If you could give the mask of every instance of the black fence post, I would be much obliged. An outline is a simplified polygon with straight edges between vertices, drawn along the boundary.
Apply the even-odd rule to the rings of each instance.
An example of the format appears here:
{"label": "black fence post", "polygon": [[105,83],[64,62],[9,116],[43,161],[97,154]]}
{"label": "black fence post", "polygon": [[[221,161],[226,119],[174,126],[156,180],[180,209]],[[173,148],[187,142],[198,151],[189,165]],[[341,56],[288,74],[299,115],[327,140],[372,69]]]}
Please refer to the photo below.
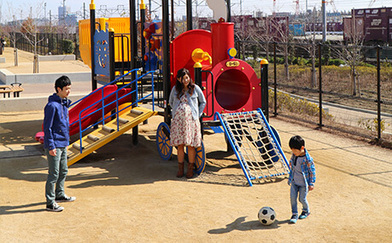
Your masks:
{"label": "black fence post", "polygon": [[274,42],[274,116],[276,116],[278,115],[277,108],[277,69],[276,52],[276,42]]}
{"label": "black fence post", "polygon": [[322,120],[322,110],[323,112],[322,105],[322,57],[321,53],[322,45],[323,44],[319,43],[319,48],[318,52],[319,60],[319,125],[318,123],[319,128],[322,128],[323,125]]}
{"label": "black fence post", "polygon": [[[201,66],[200,62],[196,62],[193,67],[194,67],[194,72],[195,84],[198,85],[203,91],[202,82],[202,64]],[[201,133],[203,139],[204,130],[203,121],[203,116],[200,117]]]}
{"label": "black fence post", "polygon": [[381,141],[381,94],[380,71],[380,50],[381,48],[378,44],[377,49],[377,115],[378,135],[377,140],[380,141]]}
{"label": "black fence post", "polygon": [[267,59],[263,59],[260,61],[261,79],[261,96],[262,106],[262,110],[268,122],[269,120],[269,111],[268,92],[268,61]]}

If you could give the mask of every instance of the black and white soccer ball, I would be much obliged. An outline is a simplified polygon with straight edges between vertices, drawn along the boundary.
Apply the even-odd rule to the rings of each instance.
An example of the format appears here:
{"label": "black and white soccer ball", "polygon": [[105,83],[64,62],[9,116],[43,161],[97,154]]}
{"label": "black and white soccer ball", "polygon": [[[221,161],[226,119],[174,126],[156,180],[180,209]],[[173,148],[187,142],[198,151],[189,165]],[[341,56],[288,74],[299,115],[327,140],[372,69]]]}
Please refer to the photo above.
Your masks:
{"label": "black and white soccer ball", "polygon": [[274,223],[276,218],[276,214],[274,210],[270,207],[262,207],[259,212],[258,215],[259,221],[264,225],[270,225]]}

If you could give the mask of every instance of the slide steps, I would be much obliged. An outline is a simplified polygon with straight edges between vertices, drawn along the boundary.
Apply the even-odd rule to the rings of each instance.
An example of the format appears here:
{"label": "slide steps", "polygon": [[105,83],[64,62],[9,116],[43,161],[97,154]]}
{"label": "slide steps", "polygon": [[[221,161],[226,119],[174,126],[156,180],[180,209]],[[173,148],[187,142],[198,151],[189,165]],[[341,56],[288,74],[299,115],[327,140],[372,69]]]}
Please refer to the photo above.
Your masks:
{"label": "slide steps", "polygon": [[[80,139],[69,145],[67,153],[68,157],[68,166],[72,165],[86,156],[110,142],[124,133],[134,127],[146,120],[153,115],[157,114],[157,112],[144,108],[140,107],[135,107],[128,112],[120,115],[120,117],[116,118],[95,130],[90,133],[82,138],[82,142],[81,144]],[[82,153],[80,153],[80,147],[82,143]],[[117,123],[118,125],[118,131],[117,128]]]}

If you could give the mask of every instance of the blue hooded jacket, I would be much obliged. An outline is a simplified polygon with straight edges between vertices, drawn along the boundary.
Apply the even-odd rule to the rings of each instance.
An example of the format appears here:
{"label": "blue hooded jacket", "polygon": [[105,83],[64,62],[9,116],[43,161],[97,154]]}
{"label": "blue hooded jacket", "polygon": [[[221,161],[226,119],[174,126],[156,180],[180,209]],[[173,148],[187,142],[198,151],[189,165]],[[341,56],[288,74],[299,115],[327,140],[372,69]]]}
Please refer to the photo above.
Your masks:
{"label": "blue hooded jacket", "polygon": [[53,95],[49,96],[47,105],[45,106],[44,113],[44,121],[43,125],[44,133],[44,147],[50,150],[57,148],[63,147],[67,147],[69,144],[69,123],[68,108],[71,102],[71,101],[66,98],[62,99],[55,93]]}

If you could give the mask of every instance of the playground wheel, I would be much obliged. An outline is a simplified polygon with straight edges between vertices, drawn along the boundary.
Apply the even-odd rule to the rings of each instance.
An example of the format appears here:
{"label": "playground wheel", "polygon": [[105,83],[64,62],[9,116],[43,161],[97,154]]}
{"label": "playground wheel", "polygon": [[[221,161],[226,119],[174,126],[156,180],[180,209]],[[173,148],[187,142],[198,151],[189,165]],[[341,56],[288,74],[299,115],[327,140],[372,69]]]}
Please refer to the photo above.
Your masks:
{"label": "playground wheel", "polygon": [[157,129],[156,138],[156,142],[158,151],[162,159],[167,160],[171,159],[173,147],[170,144],[170,129],[168,125],[164,122],[160,123]]}
{"label": "playground wheel", "polygon": [[[206,165],[206,161],[205,150],[203,140],[201,146],[201,147],[196,148],[195,168],[194,172],[198,174],[201,174],[204,170]],[[186,152],[188,155],[188,148],[186,148]]]}
{"label": "playground wheel", "polygon": [[275,128],[271,125],[270,126],[272,131],[274,136],[275,136],[276,139],[279,144],[280,146],[281,144],[281,142],[279,134]]}

